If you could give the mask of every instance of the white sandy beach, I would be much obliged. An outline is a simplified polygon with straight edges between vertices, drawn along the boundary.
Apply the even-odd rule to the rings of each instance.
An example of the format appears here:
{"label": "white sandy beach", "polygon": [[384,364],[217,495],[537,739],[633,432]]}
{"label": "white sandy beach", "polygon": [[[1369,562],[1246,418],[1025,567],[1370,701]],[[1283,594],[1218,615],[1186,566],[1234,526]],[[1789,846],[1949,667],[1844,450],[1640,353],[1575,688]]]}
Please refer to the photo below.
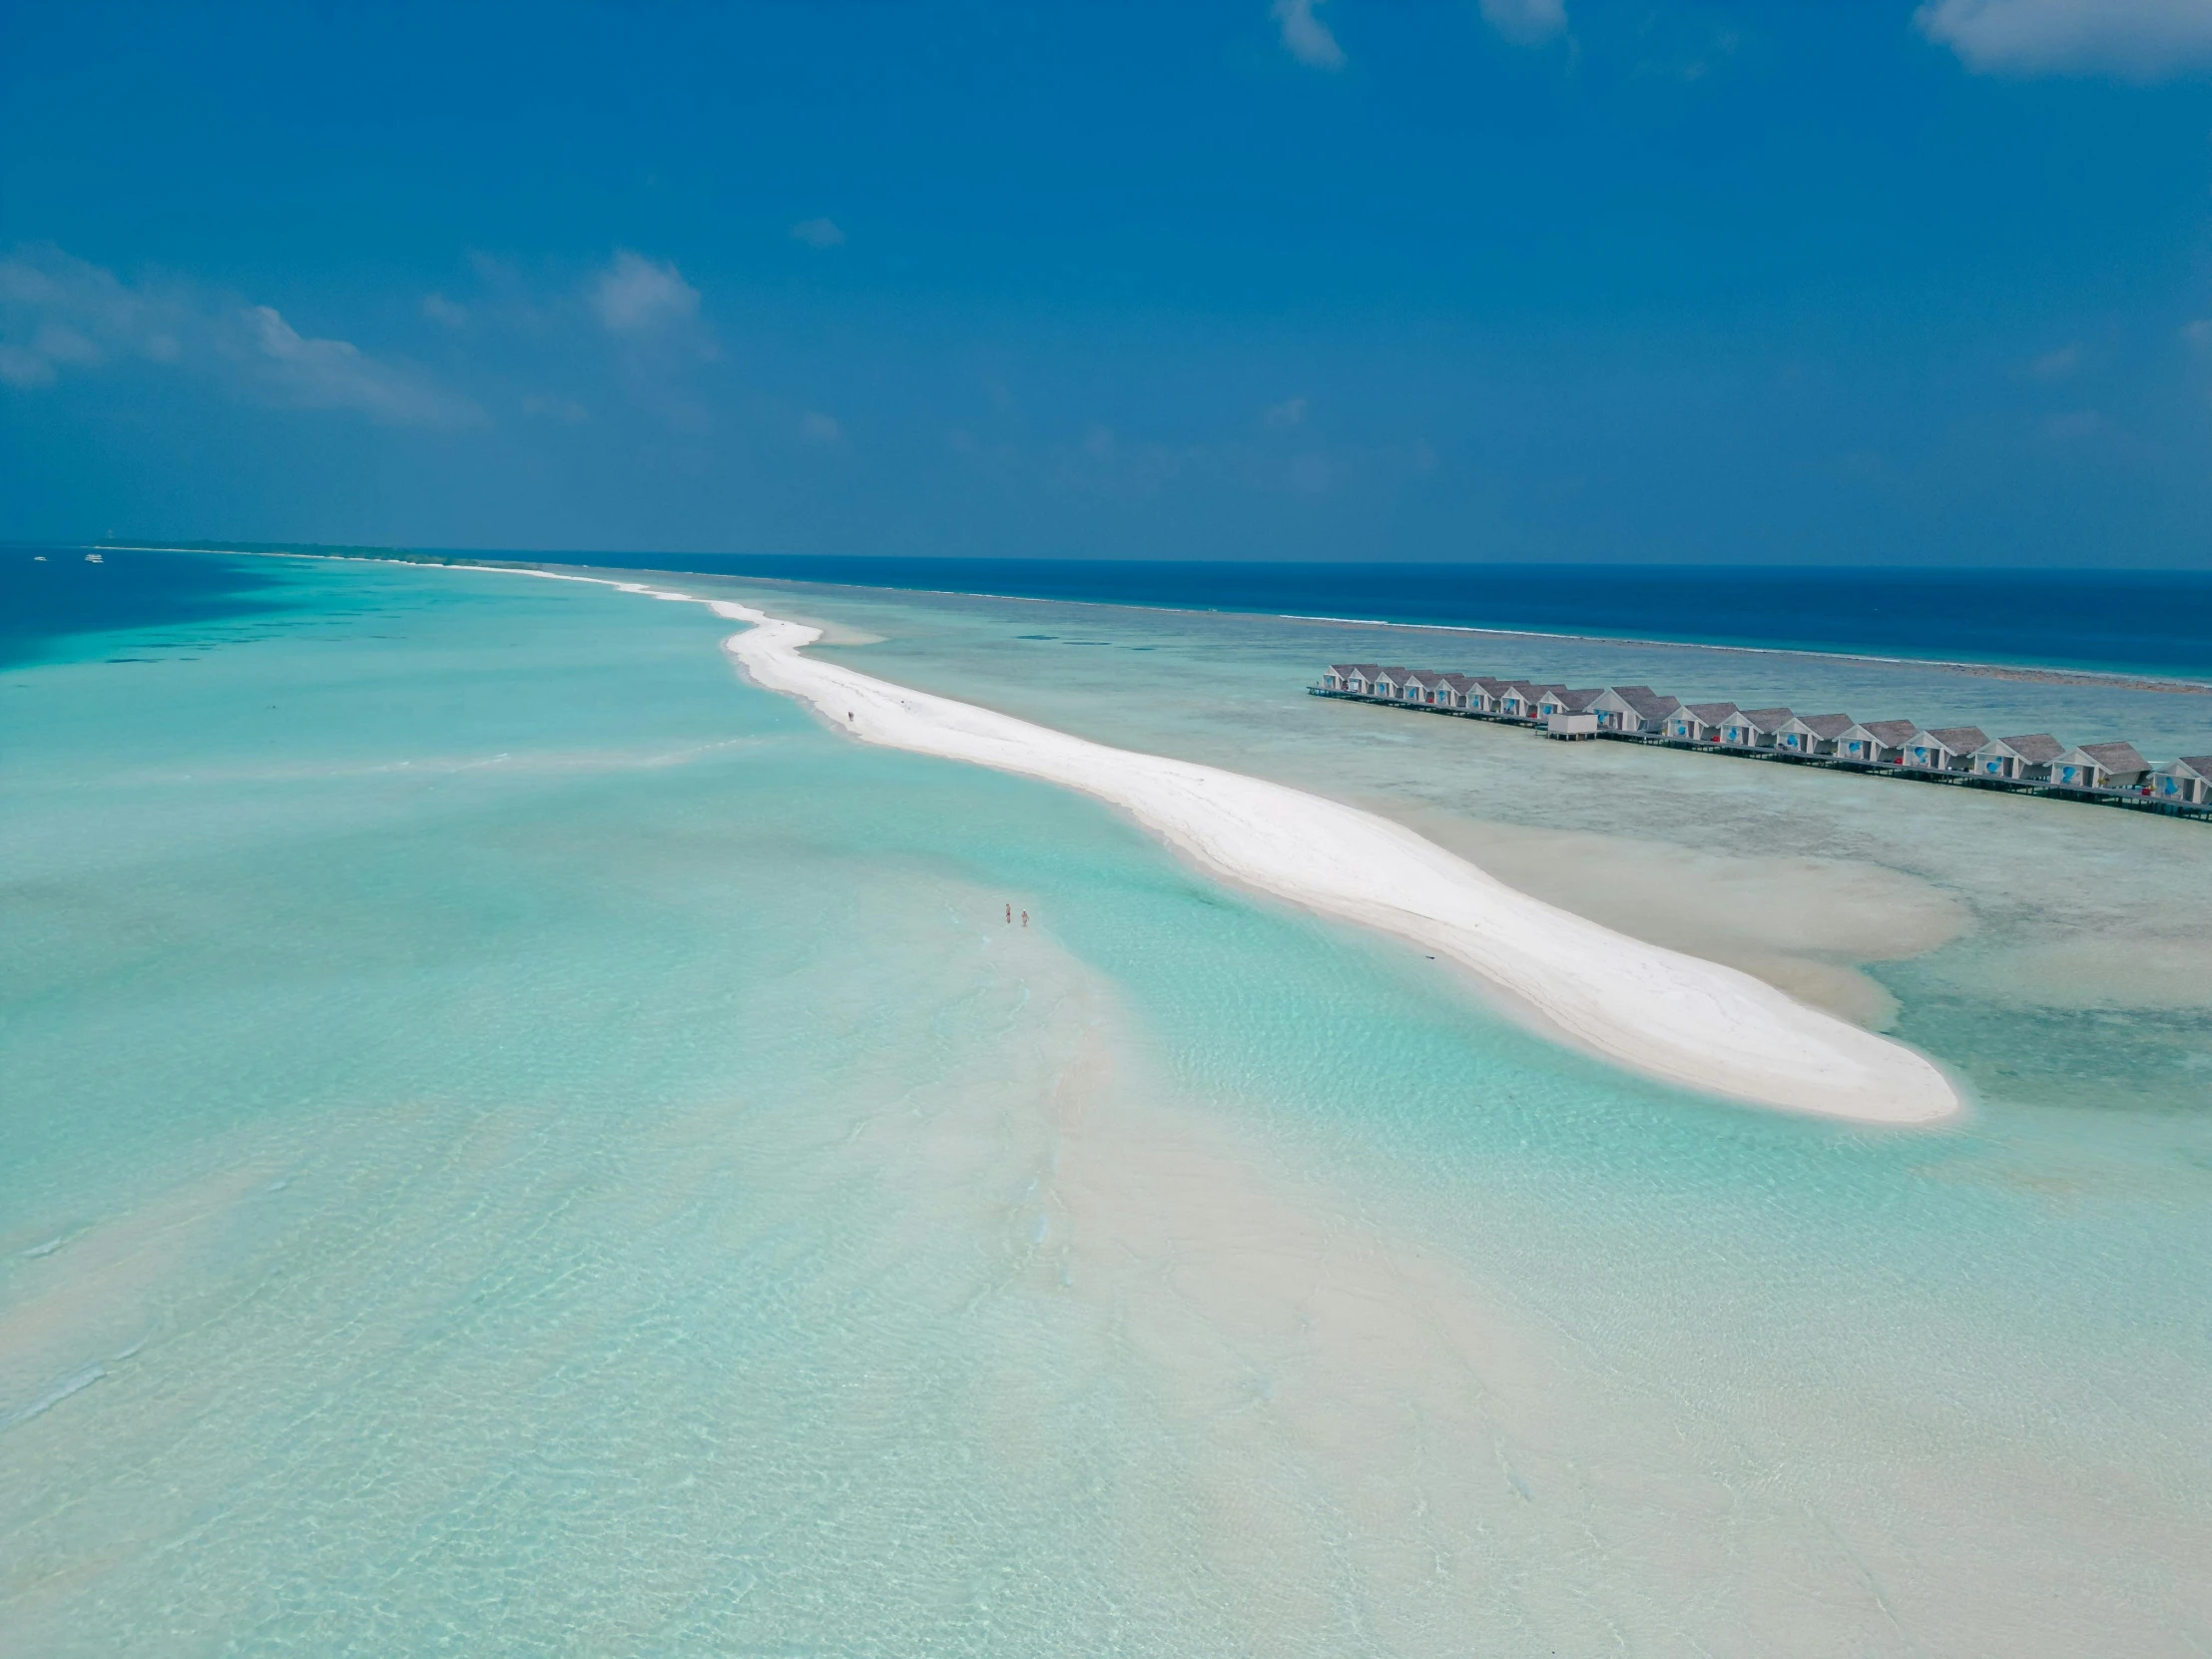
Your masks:
{"label": "white sandy beach", "polygon": [[1106,747],[990,711],[908,690],[804,655],[820,631],[727,602],[712,602],[716,614],[755,625],[726,642],[726,648],[762,686],[802,698],[861,740],[1032,776],[1107,800],[1218,874],[1328,913],[1398,935],[1476,971],[1569,1039],[1637,1072],[1696,1089],[1776,1107],[1872,1122],[1923,1123],[1955,1112],[1959,1099],[1937,1067],[1914,1051],[1808,1007],[1748,974],[1630,938],[1522,894],[1398,825],[1355,808],[1232,772]]}
{"label": "white sandy beach", "polygon": [[1037,778],[1108,801],[1216,874],[1317,910],[1402,937],[1471,970],[1541,1028],[1639,1074],[1698,1091],[1775,1108],[1874,1124],[1926,1124],[1954,1114],[1962,1102],[1941,1069],[1916,1051],[1798,1002],[1751,974],[1624,935],[1520,892],[1403,827],[1338,802],[1225,770],[1109,747],[970,705],[897,686],[806,655],[822,631],[745,606],[645,584],[532,572],[555,579],[596,582],[657,599],[705,604],[718,616],[750,625],[724,648],[762,687],[799,698],[856,739]]}

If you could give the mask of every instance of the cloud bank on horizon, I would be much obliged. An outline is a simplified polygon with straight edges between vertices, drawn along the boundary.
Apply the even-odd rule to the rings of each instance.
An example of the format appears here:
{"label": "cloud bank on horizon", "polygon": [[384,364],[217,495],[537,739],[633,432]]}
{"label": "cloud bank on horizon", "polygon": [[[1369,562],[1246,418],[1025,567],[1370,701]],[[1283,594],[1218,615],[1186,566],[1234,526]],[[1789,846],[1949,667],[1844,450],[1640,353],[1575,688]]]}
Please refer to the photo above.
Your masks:
{"label": "cloud bank on horizon", "polygon": [[[529,76],[478,76],[508,48],[498,4],[457,21],[451,53],[426,61],[388,20],[221,0],[200,32],[163,13],[119,30],[100,1],[0,35],[0,537],[138,532],[469,544],[956,554],[2189,563],[2212,546],[2212,279],[2195,252],[2212,241],[2212,0],[1902,0],[1881,7],[1803,8],[1772,0],[1468,0],[1422,9],[1352,0],[1251,0],[1218,18],[1139,0],[1115,15],[978,12],[956,68],[918,18],[860,36],[816,12],[551,13]],[[580,99],[606,105],[588,133],[562,117]],[[340,79],[310,95],[295,70],[312,61]]]}

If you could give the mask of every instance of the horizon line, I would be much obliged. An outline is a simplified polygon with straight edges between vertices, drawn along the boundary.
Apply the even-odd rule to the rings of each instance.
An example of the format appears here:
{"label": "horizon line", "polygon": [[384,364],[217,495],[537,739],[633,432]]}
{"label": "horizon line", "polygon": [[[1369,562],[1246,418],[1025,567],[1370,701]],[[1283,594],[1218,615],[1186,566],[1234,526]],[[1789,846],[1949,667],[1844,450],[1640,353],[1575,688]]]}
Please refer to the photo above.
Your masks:
{"label": "horizon line", "polygon": [[[1232,616],[1336,626],[1439,632],[1752,655],[1773,655],[1892,666],[1942,669],[1974,676],[2034,683],[2093,685],[2171,695],[2212,695],[2212,682],[2133,670],[2070,668],[2055,665],[1879,655],[1808,647],[1564,632],[1458,623],[1403,621],[1108,599],[1005,594],[974,590],[888,588],[876,591],[912,593],[927,597],[978,598],[1010,603],[1087,605],[1208,616]],[[397,553],[460,553],[468,550],[341,547],[330,544],[226,548],[117,543],[69,544],[94,550],[231,553],[242,557],[360,558],[367,562],[412,563],[388,556]],[[647,567],[630,573],[716,576],[716,572],[659,571]],[[862,589],[862,584],[824,582],[813,585]],[[765,576],[753,580],[787,584],[792,579]],[[627,569],[623,567],[579,565],[580,569]]]}
{"label": "horizon line", "polygon": [[1871,571],[1912,574],[2056,574],[2110,576],[2212,576],[2212,565],[1902,564],[1867,561],[1498,559],[1422,558],[1177,558],[1073,556],[1041,554],[897,554],[701,552],[664,549],[491,547],[329,542],[294,539],[263,541],[214,539],[133,541],[106,539],[86,540],[0,539],[0,547],[197,552],[336,551],[564,560],[594,557],[767,560],[820,563],[913,564],[1084,565],[1172,568],[1205,567],[1231,568],[1507,569]]}

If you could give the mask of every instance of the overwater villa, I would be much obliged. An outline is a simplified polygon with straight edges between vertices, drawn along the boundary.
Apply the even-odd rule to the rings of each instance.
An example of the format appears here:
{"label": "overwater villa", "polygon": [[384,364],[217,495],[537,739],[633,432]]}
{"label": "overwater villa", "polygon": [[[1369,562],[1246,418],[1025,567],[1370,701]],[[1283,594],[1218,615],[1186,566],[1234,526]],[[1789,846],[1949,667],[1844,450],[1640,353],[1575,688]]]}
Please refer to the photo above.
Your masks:
{"label": "overwater villa", "polygon": [[1911,769],[1940,772],[1966,772],[1971,770],[1973,754],[1988,743],[1987,735],[1975,726],[1939,729],[1917,729],[1905,744],[1903,765]]}
{"label": "overwater villa", "polygon": [[1777,728],[1775,740],[1777,747],[1802,755],[1826,756],[1837,753],[1837,741],[1855,726],[1849,714],[1837,713],[1811,716],[1792,716]]}
{"label": "overwater villa", "polygon": [[1759,759],[1889,774],[1931,782],[2098,800],[2212,820],[2212,756],[2183,757],[2155,770],[2130,743],[2112,742],[2067,748],[2049,733],[1992,738],[1976,726],[1928,728],[1907,720],[1858,722],[1842,712],[1801,716],[1784,707],[1747,710],[1728,702],[1688,704],[1643,685],[1586,688],[1376,664],[1332,663],[1311,690],[1315,695],[1352,698],[1530,727],[1552,738],[1603,738],[1711,750]]}
{"label": "overwater villa", "polygon": [[1836,753],[1839,759],[1873,765],[1902,765],[1905,746],[1918,729],[1916,722],[1893,720],[1854,725],[1838,736]]}
{"label": "overwater villa", "polygon": [[1600,730],[1623,735],[1658,735],[1664,732],[1668,718],[1681,708],[1680,699],[1656,693],[1648,685],[1606,688],[1593,703],[1591,712],[1596,715]]}
{"label": "overwater villa", "polygon": [[1692,705],[1681,705],[1668,719],[1666,731],[1669,738],[1678,741],[1703,744],[1717,743],[1723,724],[1740,716],[1741,712],[1733,703],[1707,703]]}
{"label": "overwater villa", "polygon": [[1547,691],[1538,701],[1536,711],[1538,718],[1548,721],[1555,716],[1581,715],[1590,713],[1597,699],[1604,694],[1602,687],[1579,690],[1558,688]]}
{"label": "overwater villa", "polygon": [[2064,747],[2048,734],[2033,734],[1992,740],[1975,751],[1971,759],[1971,770],[1978,776],[2017,782],[2042,782],[2049,779],[2051,765],[2064,751]]}
{"label": "overwater villa", "polygon": [[1499,713],[1503,718],[1532,722],[1538,718],[1537,709],[1545,694],[1565,689],[1557,687],[1527,682],[1512,682],[1505,687],[1499,699]]}
{"label": "overwater villa", "polygon": [[2071,748],[2065,751],[2051,763],[2051,779],[2059,785],[2096,790],[2136,788],[2141,785],[2150,771],[2149,764],[2129,743],[2109,742]]}
{"label": "overwater villa", "polygon": [[1750,711],[1739,711],[1735,717],[1723,723],[1720,740],[1723,745],[1734,748],[1761,749],[1773,747],[1779,729],[1792,718],[1792,712],[1784,707]]}
{"label": "overwater villa", "polygon": [[1486,676],[1468,676],[1467,710],[1471,713],[1494,717],[1502,714],[1501,701],[1507,687],[1506,681]]}
{"label": "overwater villa", "polygon": [[2159,799],[2182,805],[2212,806],[2212,756],[2181,757],[2158,769],[2153,775],[2153,793]]}

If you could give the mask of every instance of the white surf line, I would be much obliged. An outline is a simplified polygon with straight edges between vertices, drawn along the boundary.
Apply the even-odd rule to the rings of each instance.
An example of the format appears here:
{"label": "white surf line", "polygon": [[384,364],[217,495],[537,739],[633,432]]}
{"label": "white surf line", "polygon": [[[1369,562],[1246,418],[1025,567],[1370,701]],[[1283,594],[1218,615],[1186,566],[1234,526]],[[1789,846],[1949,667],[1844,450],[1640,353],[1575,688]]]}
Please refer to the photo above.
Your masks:
{"label": "white surf line", "polygon": [[1334,801],[1224,770],[1109,747],[963,703],[901,687],[804,654],[822,631],[742,605],[647,584],[551,572],[454,565],[429,567],[582,582],[669,601],[697,603],[747,628],[722,646],[759,686],[799,698],[855,739],[1036,778],[1110,802],[1215,874],[1410,941],[1461,964],[1504,991],[1556,1033],[1630,1071],[1694,1090],[1776,1108],[1868,1123],[1925,1124],[1956,1113],[1962,1102],[1941,1070],[1919,1052],[1802,1004],[1744,972],[1638,940],[1525,895],[1393,822]]}

